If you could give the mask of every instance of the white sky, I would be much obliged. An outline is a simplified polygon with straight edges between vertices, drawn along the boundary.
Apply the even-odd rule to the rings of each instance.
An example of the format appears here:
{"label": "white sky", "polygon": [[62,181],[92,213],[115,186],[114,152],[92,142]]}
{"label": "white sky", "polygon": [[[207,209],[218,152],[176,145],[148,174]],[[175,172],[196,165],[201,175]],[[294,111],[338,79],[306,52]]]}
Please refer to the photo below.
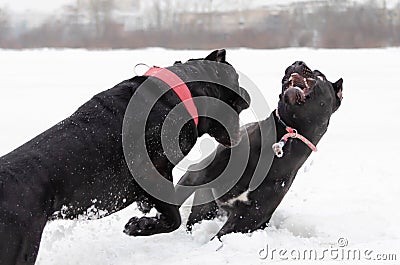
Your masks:
{"label": "white sky", "polygon": [[11,10],[16,11],[34,10],[47,12],[48,11],[52,11],[66,4],[75,2],[73,1],[75,0],[0,0],[0,7],[4,7],[4,6]]}
{"label": "white sky", "polygon": [[[13,11],[21,11],[32,10],[46,12],[53,11],[58,8],[62,7],[64,5],[73,3],[77,0],[0,0],[0,7],[6,7]],[[252,0],[250,3],[258,5],[281,4],[286,4],[291,2],[295,2],[295,0]],[[392,7],[400,1],[400,0],[386,0],[388,7]],[[238,0],[240,4],[249,0]],[[366,0],[353,0],[359,2],[368,1]],[[204,1],[200,0],[198,1]],[[306,1],[302,0],[300,1]]]}

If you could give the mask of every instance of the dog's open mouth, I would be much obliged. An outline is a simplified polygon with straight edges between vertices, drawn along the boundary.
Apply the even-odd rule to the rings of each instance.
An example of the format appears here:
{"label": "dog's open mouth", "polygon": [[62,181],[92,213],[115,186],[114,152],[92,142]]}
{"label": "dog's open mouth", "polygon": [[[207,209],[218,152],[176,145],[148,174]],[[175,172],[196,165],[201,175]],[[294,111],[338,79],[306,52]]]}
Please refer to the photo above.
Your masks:
{"label": "dog's open mouth", "polygon": [[316,83],[317,76],[313,73],[313,71],[306,66],[304,62],[296,62],[292,65],[286,69],[285,75],[282,81],[283,96],[283,100],[288,104],[294,105],[295,104],[301,104],[305,103],[308,97]]}

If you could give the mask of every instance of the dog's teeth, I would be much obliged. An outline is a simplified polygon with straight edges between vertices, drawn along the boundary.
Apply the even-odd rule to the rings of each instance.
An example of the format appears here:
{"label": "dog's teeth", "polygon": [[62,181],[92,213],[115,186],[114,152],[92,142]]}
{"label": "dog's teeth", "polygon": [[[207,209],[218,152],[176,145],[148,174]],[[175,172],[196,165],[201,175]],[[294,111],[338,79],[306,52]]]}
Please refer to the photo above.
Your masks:
{"label": "dog's teeth", "polygon": [[309,89],[309,86],[306,78],[303,78],[303,81],[307,89],[308,87]]}

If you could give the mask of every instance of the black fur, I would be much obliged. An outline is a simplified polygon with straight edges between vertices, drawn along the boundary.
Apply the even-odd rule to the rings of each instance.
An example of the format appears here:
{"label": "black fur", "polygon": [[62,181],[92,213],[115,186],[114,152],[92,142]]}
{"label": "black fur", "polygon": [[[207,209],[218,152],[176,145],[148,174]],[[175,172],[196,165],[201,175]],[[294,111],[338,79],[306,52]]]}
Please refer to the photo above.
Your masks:
{"label": "black fur", "polygon": [[[136,201],[142,200],[154,206],[160,213],[159,218],[132,218],[124,229],[127,234],[138,236],[169,232],[179,227],[181,223],[178,207],[158,200],[150,196],[136,183],[129,170],[124,156],[122,142],[122,125],[128,104],[133,94],[141,84],[146,84],[149,93],[160,89],[167,92],[156,102],[148,117],[145,136],[150,158],[160,174],[169,180],[172,180],[172,170],[174,166],[163,154],[161,143],[160,129],[166,114],[180,102],[176,94],[160,81],[150,77],[137,76],[119,84],[114,87],[95,96],[81,107],[71,116],[15,150],[0,158],[0,265],[34,264],[38,251],[43,229],[48,220],[54,218],[74,219],[79,215],[94,214],[94,218],[101,217],[100,212],[86,212],[89,207],[106,211],[105,216],[114,213]],[[238,115],[241,110],[247,108],[250,100],[248,95],[238,84],[238,76],[231,65],[218,75],[215,67],[200,62],[211,61],[227,64],[225,60],[225,50],[216,50],[206,58],[184,63],[180,63],[168,68],[184,80],[188,79],[195,80],[197,71],[218,79],[224,74],[236,92],[215,83],[199,82],[191,82],[187,85],[193,97],[204,96],[216,98],[230,105],[238,114],[227,118],[233,128],[215,130],[221,126],[215,121],[206,117],[200,117],[198,126],[191,120],[184,125],[179,136],[179,144],[182,154],[186,155],[194,145],[198,137],[205,133],[209,133],[226,146],[238,141],[229,137],[226,130],[237,131],[231,135],[238,137],[239,123]],[[197,106],[200,113],[218,112],[218,105],[203,106]],[[139,111],[145,106],[154,102],[142,94],[142,99],[135,108]],[[137,160],[131,161],[137,167],[143,167],[140,157],[144,154],[137,154]],[[132,131],[132,135],[143,138],[143,132]],[[190,118],[189,113],[182,111],[181,116]],[[163,188],[173,191],[172,181],[170,187]],[[176,157],[178,161],[184,157]]]}
{"label": "black fur", "polygon": [[[228,213],[228,219],[216,237],[220,237],[230,232],[250,232],[265,227],[292,184],[299,169],[311,153],[311,149],[298,139],[289,139],[283,149],[284,153],[282,158],[274,158],[272,164],[263,181],[255,190],[249,191],[249,185],[257,163],[265,163],[269,161],[259,161],[261,149],[261,136],[260,127],[264,130],[263,146],[266,152],[272,152],[271,145],[278,142],[286,132],[275,111],[266,120],[249,124],[240,129],[243,135],[246,131],[249,137],[250,149],[250,156],[245,170],[236,185],[220,198],[214,199],[214,194],[221,194],[216,186],[209,189],[202,189],[195,191],[194,203],[204,201],[204,197],[208,198],[210,202],[205,204],[193,206],[187,224],[188,231],[196,223],[202,220],[215,218],[221,209]],[[297,62],[289,66],[282,81],[282,93],[279,100],[278,109],[281,118],[287,125],[292,127],[316,145],[325,133],[327,129],[331,115],[337,110],[341,102],[342,78],[335,83],[329,82],[321,72],[317,71],[312,72],[303,62]],[[224,170],[230,158],[231,151],[239,155],[239,159],[247,159],[245,150],[246,146],[243,140],[236,146],[231,149],[221,146],[217,148],[214,159],[211,164],[207,164],[207,158],[199,164],[203,170],[188,172],[182,177],[178,184],[185,186],[196,186],[210,182],[218,177]],[[306,90],[303,77],[309,78],[308,82],[312,87],[308,93],[301,93],[299,89],[290,87],[290,77],[297,72],[293,81]],[[182,187],[178,186],[177,190],[181,203],[190,196],[190,192],[183,191]],[[227,202],[246,192],[248,201],[236,201],[232,204]],[[271,132],[276,127],[276,136]],[[204,168],[201,163],[208,166]]]}

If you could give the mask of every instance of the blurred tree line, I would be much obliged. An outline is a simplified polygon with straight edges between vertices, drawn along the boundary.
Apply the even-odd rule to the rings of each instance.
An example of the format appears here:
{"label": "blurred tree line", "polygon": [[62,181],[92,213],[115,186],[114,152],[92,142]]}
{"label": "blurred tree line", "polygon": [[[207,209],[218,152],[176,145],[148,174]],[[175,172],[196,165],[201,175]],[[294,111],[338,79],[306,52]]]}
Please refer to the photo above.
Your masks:
{"label": "blurred tree line", "polygon": [[261,7],[255,10],[215,11],[210,4],[204,5],[196,12],[174,12],[179,8],[167,1],[147,0],[147,9],[138,16],[132,16],[129,11],[118,7],[115,0],[78,0],[76,5],[65,6],[60,13],[50,15],[38,26],[29,28],[14,24],[11,12],[0,8],[0,47],[16,49],[25,48],[57,47],[100,49],[123,48],[137,48],[153,46],[172,48],[210,49],[216,47],[241,47],[264,48],[301,47],[332,48],[362,48],[400,46],[400,3],[394,8],[386,8],[385,2],[373,0],[361,3],[342,0],[314,1],[303,3],[296,2],[285,8],[275,8]]}

